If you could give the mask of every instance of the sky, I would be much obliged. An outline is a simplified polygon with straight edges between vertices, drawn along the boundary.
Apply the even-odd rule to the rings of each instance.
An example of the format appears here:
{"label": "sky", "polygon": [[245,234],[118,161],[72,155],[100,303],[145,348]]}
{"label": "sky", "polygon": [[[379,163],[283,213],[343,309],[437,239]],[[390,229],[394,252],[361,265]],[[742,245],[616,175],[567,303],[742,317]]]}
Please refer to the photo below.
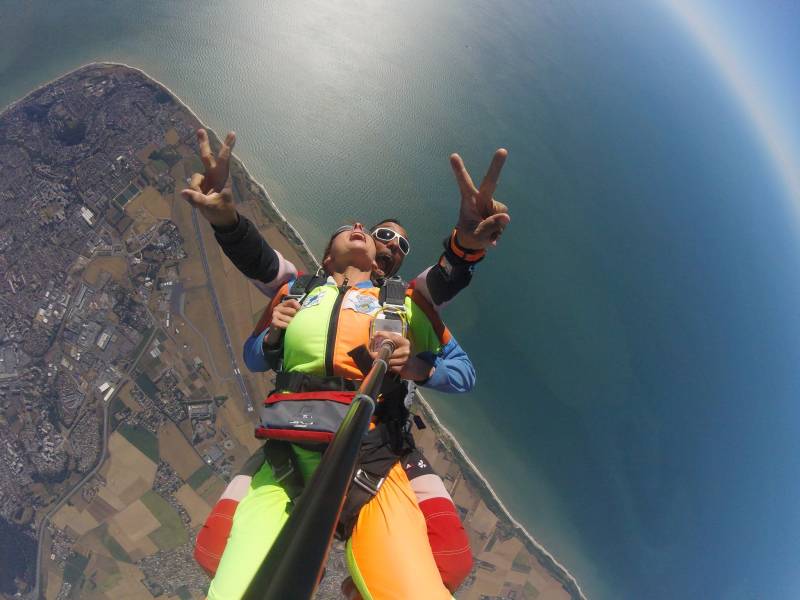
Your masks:
{"label": "sky", "polygon": [[742,0],[725,1],[666,0],[675,14],[718,69],[756,128],[793,203],[795,212],[800,216],[800,117],[796,107],[800,106],[800,38],[796,31],[800,18],[800,3],[778,0],[766,3],[755,3]]}

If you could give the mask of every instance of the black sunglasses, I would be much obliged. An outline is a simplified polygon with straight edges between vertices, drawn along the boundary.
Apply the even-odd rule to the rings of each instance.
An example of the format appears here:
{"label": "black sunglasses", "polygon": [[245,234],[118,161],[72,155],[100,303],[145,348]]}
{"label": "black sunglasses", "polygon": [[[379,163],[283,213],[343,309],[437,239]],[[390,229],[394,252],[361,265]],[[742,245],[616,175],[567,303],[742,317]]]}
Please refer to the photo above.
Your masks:
{"label": "black sunglasses", "polygon": [[383,227],[379,227],[370,233],[374,238],[386,244],[387,244],[397,237],[399,247],[402,253],[407,256],[410,251],[410,245],[408,240],[397,232],[389,228]]}

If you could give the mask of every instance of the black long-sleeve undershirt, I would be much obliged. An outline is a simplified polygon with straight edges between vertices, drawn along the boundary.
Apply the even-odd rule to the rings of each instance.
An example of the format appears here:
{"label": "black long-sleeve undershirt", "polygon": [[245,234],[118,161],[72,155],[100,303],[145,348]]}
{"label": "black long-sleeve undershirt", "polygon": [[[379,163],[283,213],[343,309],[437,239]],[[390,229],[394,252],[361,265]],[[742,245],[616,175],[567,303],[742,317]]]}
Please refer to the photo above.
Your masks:
{"label": "black long-sleeve undershirt", "polygon": [[278,254],[267,242],[252,222],[243,215],[239,215],[238,223],[234,226],[225,228],[219,227],[214,227],[215,237],[223,251],[237,269],[247,277],[268,284],[274,281],[280,270],[280,260]]}
{"label": "black long-sleeve undershirt", "polygon": [[[214,227],[215,236],[223,251],[237,269],[249,278],[267,284],[272,284],[280,271],[281,261],[279,255],[267,242],[252,222],[240,214],[237,224],[230,227]],[[448,302],[470,284],[475,266],[480,261],[469,261],[458,256],[451,247],[452,240],[449,235],[444,241],[444,251],[437,262],[427,272],[424,280],[431,300],[435,306]]]}

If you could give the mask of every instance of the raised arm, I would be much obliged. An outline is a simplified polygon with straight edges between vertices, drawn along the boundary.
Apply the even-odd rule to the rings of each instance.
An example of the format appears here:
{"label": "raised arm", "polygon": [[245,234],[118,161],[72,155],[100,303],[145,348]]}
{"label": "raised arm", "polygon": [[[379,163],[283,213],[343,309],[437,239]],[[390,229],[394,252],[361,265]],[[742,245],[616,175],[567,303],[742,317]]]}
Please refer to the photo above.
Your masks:
{"label": "raised arm", "polygon": [[254,283],[265,295],[272,298],[280,287],[288,281],[297,277],[298,272],[294,264],[286,259],[277,251],[271,247],[251,221],[242,215],[238,215],[238,221],[233,227],[214,227],[215,238],[226,255],[237,269]]}
{"label": "raised arm", "polygon": [[229,132],[217,156],[213,155],[207,133],[204,129],[198,129],[197,136],[204,173],[193,173],[189,188],[182,190],[183,197],[196,208],[213,227],[216,240],[235,267],[247,277],[266,295],[271,298],[283,283],[297,276],[297,268],[270,246],[250,220],[236,212],[229,177],[229,161],[236,139],[235,133]]}
{"label": "raised arm", "polygon": [[501,148],[496,151],[480,188],[476,188],[459,154],[450,155],[450,164],[457,182],[461,198],[459,216],[456,228],[444,241],[444,251],[436,264],[426,269],[412,281],[412,287],[419,291],[438,310],[445,305],[470,283],[476,264],[484,258],[487,248],[494,246],[510,220],[507,207],[493,197],[508,152]]}

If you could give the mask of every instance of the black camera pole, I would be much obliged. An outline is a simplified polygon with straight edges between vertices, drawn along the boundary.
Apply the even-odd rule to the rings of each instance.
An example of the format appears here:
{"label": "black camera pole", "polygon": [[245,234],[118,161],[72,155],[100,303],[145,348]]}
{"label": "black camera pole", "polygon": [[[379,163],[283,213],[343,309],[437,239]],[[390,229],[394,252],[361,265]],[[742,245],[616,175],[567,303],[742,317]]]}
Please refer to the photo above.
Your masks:
{"label": "black camera pole", "polygon": [[305,490],[299,498],[288,520],[250,584],[244,596],[244,600],[304,600],[312,597],[324,568],[331,543],[347,492],[353,479],[362,440],[368,430],[371,417],[375,409],[375,399],[388,368],[388,359],[394,350],[392,342],[386,340],[382,344],[369,372],[363,381],[344,419]]}

